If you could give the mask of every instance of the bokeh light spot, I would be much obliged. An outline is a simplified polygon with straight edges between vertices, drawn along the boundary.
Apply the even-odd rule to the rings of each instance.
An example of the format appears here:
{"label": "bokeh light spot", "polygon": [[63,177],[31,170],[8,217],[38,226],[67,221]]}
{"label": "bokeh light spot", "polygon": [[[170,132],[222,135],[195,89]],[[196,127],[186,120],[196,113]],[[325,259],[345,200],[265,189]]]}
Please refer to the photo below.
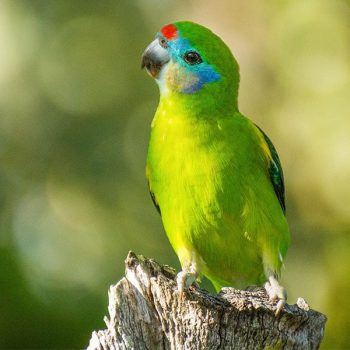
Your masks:
{"label": "bokeh light spot", "polygon": [[63,24],[50,40],[40,61],[40,75],[44,90],[53,102],[62,110],[73,113],[93,113],[103,110],[120,101],[125,95],[124,82],[127,78],[128,67],[126,56],[121,54],[122,41],[117,24],[102,18],[94,17],[82,17]]}

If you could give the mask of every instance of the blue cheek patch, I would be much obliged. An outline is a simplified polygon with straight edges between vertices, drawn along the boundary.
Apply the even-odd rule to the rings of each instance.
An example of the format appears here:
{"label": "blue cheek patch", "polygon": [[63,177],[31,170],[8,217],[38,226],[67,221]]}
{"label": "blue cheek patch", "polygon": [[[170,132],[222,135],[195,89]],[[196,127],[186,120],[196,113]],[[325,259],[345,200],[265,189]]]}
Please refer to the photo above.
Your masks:
{"label": "blue cheek patch", "polygon": [[[195,92],[201,89],[204,84],[217,81],[220,79],[220,75],[214,70],[212,66],[208,64],[203,62],[203,63],[199,64],[197,69],[195,71],[196,76],[198,77],[198,81],[194,84],[192,86],[186,87],[183,91],[184,93],[188,93],[190,94]],[[190,71],[192,71],[191,68]]]}
{"label": "blue cheek patch", "polygon": [[188,40],[179,37],[179,39],[168,41],[169,52],[173,60],[179,64],[189,74],[193,75],[197,78],[192,85],[186,85],[181,91],[184,93],[190,94],[194,93],[202,88],[205,84],[213,82],[220,80],[221,76],[215,70],[212,65],[209,64],[204,61],[200,64],[190,65],[183,61],[183,55],[188,51],[195,49],[189,44]]}

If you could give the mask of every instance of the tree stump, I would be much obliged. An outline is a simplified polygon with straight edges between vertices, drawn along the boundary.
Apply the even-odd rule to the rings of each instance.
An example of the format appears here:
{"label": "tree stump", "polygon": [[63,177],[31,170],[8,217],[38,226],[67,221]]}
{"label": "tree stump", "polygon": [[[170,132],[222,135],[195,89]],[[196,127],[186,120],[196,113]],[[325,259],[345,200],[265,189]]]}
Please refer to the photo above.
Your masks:
{"label": "tree stump", "polygon": [[133,349],[137,350],[176,349],[318,349],[324,333],[326,316],[311,309],[301,297],[295,305],[286,305],[278,317],[274,316],[275,306],[270,302],[264,288],[257,288],[252,291],[245,291],[232,288],[223,288],[218,295],[212,295],[194,284],[180,296],[174,279],[176,275],[175,270],[168,266],[162,266],[153,260],[129,252],[126,261],[126,276],[115,285],[111,286],[109,292],[109,318],[105,317],[107,329],[93,332],[87,349]]}

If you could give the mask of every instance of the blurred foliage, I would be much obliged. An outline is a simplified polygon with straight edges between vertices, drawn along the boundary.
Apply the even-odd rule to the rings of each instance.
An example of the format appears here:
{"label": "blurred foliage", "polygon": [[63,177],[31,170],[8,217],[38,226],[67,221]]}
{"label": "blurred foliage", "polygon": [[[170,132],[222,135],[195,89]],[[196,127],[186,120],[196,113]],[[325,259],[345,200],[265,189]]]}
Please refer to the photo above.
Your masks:
{"label": "blurred foliage", "polygon": [[229,1],[136,1],[0,0],[0,7],[0,348],[82,348],[86,346],[92,330],[103,327],[103,316],[106,311],[107,289],[123,275],[123,260],[130,249],[172,265],[179,266],[163,231],[160,220],[150,200],[144,175],[144,168],[150,123],[158,101],[157,87],[140,69],[140,55],[162,24],[182,19],[190,19],[210,27],[230,45],[241,66],[240,106],[243,113],[250,116],[270,135],[280,153],[286,177],[288,216],[293,236],[283,279],[289,293],[289,302],[293,303],[299,295],[305,297],[312,306],[329,316],[323,349],[341,349],[350,346],[350,308],[347,296],[350,285],[350,185],[350,115],[350,3],[344,0]]}

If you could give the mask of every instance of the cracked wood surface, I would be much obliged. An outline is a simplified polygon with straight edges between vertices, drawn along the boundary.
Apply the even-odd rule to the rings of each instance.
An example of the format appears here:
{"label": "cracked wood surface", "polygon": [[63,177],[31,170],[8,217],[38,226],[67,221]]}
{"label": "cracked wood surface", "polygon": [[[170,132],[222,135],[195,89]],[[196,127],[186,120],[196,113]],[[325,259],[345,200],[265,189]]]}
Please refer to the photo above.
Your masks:
{"label": "cracked wood surface", "polygon": [[218,295],[212,295],[197,286],[192,286],[180,297],[174,280],[176,271],[168,266],[162,266],[153,260],[130,252],[125,262],[126,266],[125,277],[109,289],[109,318],[105,317],[107,329],[93,332],[88,348],[89,350],[122,349],[148,350],[167,349],[318,349],[324,333],[326,317],[322,314],[309,308],[305,300],[300,297],[295,305],[286,305],[278,317],[274,316],[275,306],[269,301],[264,288],[257,288],[252,291],[245,291],[224,287]]}

